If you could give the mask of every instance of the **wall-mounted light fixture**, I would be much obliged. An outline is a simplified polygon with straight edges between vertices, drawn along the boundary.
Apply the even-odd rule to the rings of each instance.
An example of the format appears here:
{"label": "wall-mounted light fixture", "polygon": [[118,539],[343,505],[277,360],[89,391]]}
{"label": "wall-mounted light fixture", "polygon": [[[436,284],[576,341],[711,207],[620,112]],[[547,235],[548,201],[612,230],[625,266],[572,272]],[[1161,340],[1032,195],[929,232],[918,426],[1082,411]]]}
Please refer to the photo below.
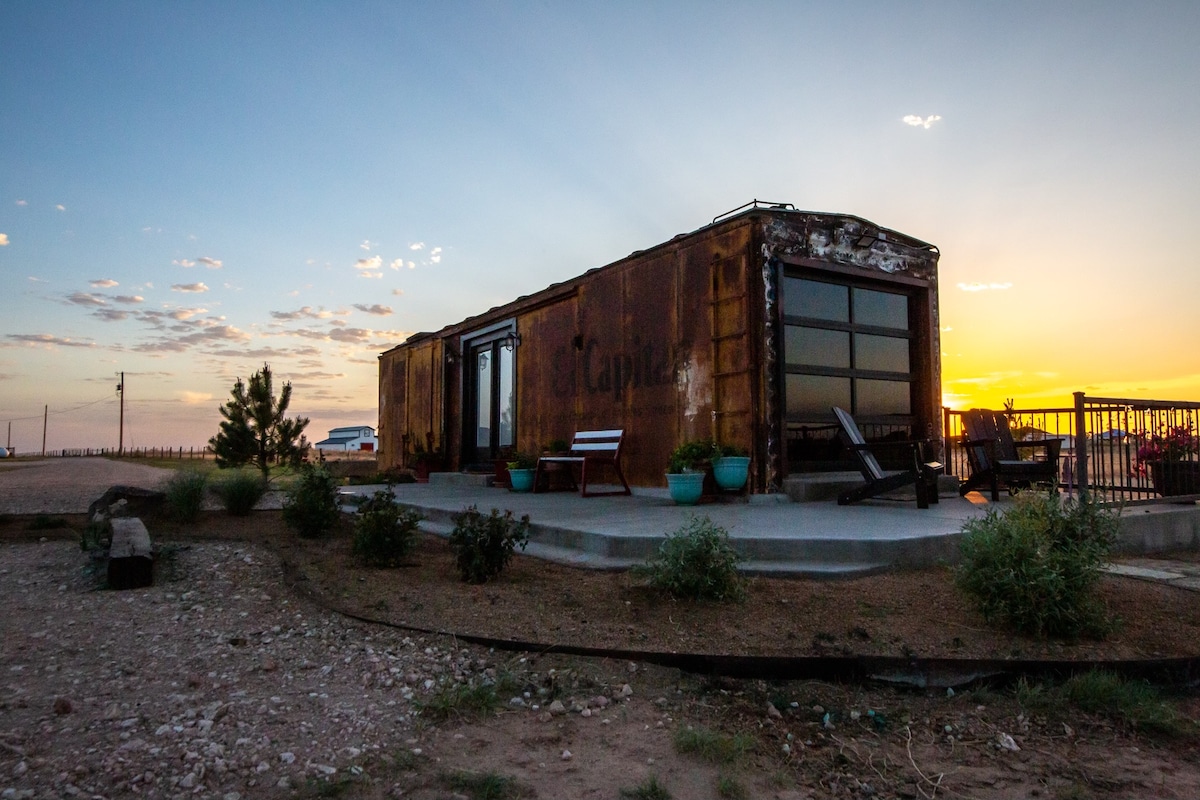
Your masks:
{"label": "wall-mounted light fixture", "polygon": [[445,348],[445,353],[444,355],[445,361],[448,365],[452,365],[458,362],[460,357],[458,353],[451,347],[448,344]]}
{"label": "wall-mounted light fixture", "polygon": [[505,349],[510,352],[521,345],[521,335],[514,330],[510,330],[502,340],[502,344]]}

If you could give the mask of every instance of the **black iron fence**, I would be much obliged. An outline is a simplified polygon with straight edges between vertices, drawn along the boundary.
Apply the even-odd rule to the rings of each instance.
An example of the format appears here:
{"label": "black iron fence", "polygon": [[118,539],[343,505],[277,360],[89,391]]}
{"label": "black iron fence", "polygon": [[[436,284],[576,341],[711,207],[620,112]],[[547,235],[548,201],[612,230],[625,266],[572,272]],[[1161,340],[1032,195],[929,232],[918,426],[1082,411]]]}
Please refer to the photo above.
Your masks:
{"label": "black iron fence", "polygon": [[[1083,491],[1104,502],[1129,504],[1200,501],[1200,403],[1192,402],[1089,397],[1077,391],[1074,408],[1004,409],[1015,440],[1060,439],[1059,489],[1067,494]],[[947,472],[965,479],[971,471],[962,442],[962,411],[943,409]]]}

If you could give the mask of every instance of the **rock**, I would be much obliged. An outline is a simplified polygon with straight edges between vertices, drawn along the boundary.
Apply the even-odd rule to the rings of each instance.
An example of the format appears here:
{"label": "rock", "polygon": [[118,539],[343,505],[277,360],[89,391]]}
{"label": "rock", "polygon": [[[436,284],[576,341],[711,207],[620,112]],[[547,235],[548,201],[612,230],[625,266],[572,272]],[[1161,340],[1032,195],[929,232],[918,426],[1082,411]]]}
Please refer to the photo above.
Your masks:
{"label": "rock", "polygon": [[548,707],[549,713],[556,716],[561,715],[566,713],[566,709],[563,703],[559,700],[554,700]]}
{"label": "rock", "polygon": [[767,704],[767,713],[768,717],[775,718],[782,718],[781,712],[777,709],[773,703],[769,702]]}
{"label": "rock", "polygon": [[572,759],[573,755],[570,750],[564,749],[561,755],[561,760],[568,761]]}
{"label": "rock", "polygon": [[90,504],[88,511],[88,519],[94,522],[104,522],[114,517],[151,515],[160,511],[165,499],[165,493],[133,486],[115,485],[106,490],[102,496]]}
{"label": "rock", "polygon": [[70,714],[73,710],[73,705],[70,699],[65,697],[59,696],[54,699],[53,704],[53,711],[55,714],[60,716]]}
{"label": "rock", "polygon": [[624,699],[631,697],[633,695],[633,691],[632,687],[628,684],[624,684],[621,689],[618,695],[619,698]]}

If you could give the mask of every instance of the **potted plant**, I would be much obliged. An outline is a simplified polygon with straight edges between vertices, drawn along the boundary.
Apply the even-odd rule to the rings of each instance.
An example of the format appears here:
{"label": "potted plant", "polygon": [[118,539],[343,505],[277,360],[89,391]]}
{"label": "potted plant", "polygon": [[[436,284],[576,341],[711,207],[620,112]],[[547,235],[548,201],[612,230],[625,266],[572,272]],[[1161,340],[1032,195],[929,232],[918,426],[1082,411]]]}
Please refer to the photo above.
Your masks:
{"label": "potted plant", "polygon": [[533,489],[537,458],[531,455],[521,452],[515,452],[507,463],[507,468],[511,490],[517,492],[528,492]]}
{"label": "potted plant", "polygon": [[442,455],[439,449],[432,446],[432,434],[427,434],[425,444],[419,440],[414,440],[408,461],[414,472],[415,479],[419,482],[428,482],[430,472],[440,470],[442,466]]}
{"label": "potted plant", "polygon": [[1150,476],[1156,492],[1165,497],[1195,494],[1200,494],[1200,462],[1192,458],[1200,453],[1200,436],[1187,426],[1176,426],[1170,428],[1160,429],[1152,434],[1141,433],[1144,444],[1137,450],[1138,473]]}
{"label": "potted plant", "polygon": [[680,505],[695,505],[702,495],[706,468],[713,455],[713,442],[709,440],[690,440],[682,443],[671,453],[666,476],[670,495],[673,501]]}
{"label": "potted plant", "polygon": [[748,473],[750,458],[745,450],[736,446],[715,444],[712,462],[714,478],[719,486],[725,490],[739,490],[744,487],[748,479]]}

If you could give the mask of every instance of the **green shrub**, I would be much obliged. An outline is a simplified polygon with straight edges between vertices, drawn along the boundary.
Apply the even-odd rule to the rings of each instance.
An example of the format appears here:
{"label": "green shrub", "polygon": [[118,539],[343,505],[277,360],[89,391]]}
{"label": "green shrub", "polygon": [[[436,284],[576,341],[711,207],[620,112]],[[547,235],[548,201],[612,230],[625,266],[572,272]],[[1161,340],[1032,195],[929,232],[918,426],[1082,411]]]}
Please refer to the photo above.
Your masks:
{"label": "green shrub", "polygon": [[493,509],[488,517],[481,515],[474,505],[454,517],[455,526],[449,538],[449,543],[456,556],[456,563],[463,581],[477,584],[486,582],[498,576],[510,560],[516,546],[524,550],[527,543],[530,524],[528,515],[522,516],[519,521],[515,520],[511,511],[505,511],[502,516],[498,509]]}
{"label": "green shrub", "polygon": [[213,490],[228,513],[235,516],[248,516],[266,492],[267,486],[260,474],[247,470],[237,470],[220,479],[215,485]]}
{"label": "green shrub", "polygon": [[390,485],[384,490],[379,490],[359,505],[354,530],[353,553],[369,566],[384,567],[397,567],[416,545],[417,527],[423,516],[413,508],[397,505],[394,492]]}
{"label": "green shrub", "polygon": [[658,780],[656,776],[652,775],[636,787],[620,789],[619,796],[624,800],[671,800],[671,794]]}
{"label": "green shrub", "polygon": [[172,516],[179,521],[186,523],[194,522],[200,516],[207,487],[207,475],[193,470],[181,470],[174,473],[164,484],[165,503]]}
{"label": "green shrub", "polygon": [[1118,524],[1116,514],[1090,501],[1062,500],[1056,495],[1020,495],[1015,506],[1002,515],[990,508],[984,517],[968,521],[963,528],[962,561],[955,573],[956,584],[973,600],[987,622],[1009,624],[1021,632],[1039,637],[1104,637],[1113,625],[1096,592],[1102,568],[1116,539]]}
{"label": "green shrub", "polygon": [[741,558],[731,545],[727,531],[714,523],[706,516],[692,516],[685,524],[666,538],[659,550],[638,572],[648,575],[650,585],[679,598],[704,599],[722,601],[741,601],[745,595],[745,583],[737,568]]}
{"label": "green shrub", "polygon": [[677,752],[694,755],[711,764],[735,764],[741,761],[753,750],[754,740],[751,735],[742,733],[730,735],[702,728],[681,728],[675,733],[674,744]]}
{"label": "green shrub", "polygon": [[300,475],[288,493],[283,506],[283,521],[303,538],[317,538],[332,532],[340,520],[340,502],[337,482],[325,468],[318,465],[306,464],[302,469]]}

